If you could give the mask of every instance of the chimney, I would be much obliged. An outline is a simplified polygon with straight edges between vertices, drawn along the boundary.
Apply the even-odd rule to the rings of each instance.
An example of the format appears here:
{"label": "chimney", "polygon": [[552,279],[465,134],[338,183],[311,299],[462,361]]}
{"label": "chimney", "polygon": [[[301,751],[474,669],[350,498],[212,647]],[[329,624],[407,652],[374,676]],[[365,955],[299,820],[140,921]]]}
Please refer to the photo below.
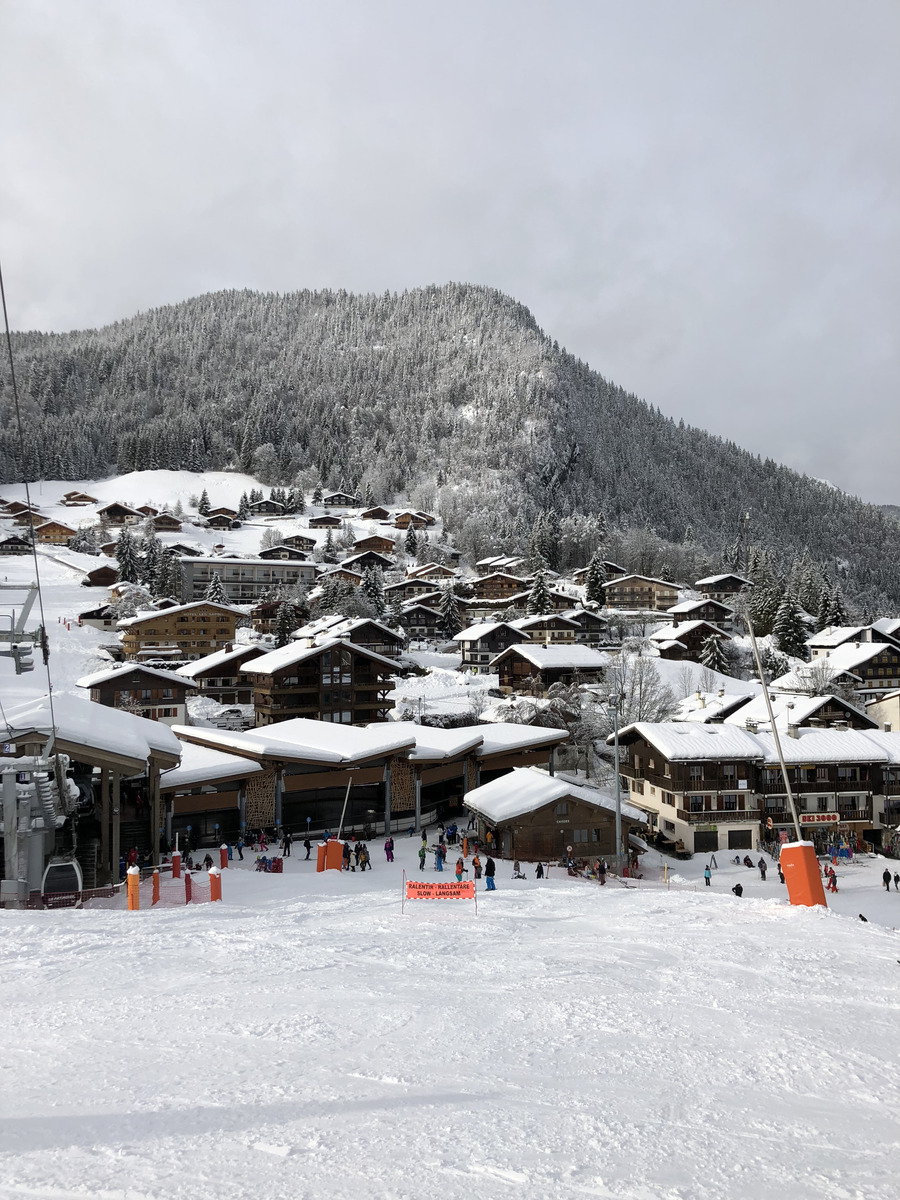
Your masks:
{"label": "chimney", "polygon": [[699,706],[701,709],[705,709],[706,705],[706,700],[705,696],[698,692]]}
{"label": "chimney", "polygon": [[725,690],[723,686],[718,689],[717,696],[720,698],[724,696],[725,694]]}
{"label": "chimney", "polygon": [[794,739],[799,739],[799,726],[795,723],[788,723],[787,730],[788,736]]}
{"label": "chimney", "polygon": [[822,728],[824,724],[822,719],[813,717],[808,719],[808,724],[810,728]]}
{"label": "chimney", "polygon": [[698,701],[701,699],[702,695],[701,691],[698,689],[695,694],[695,696]]}
{"label": "chimney", "polygon": [[837,731],[847,731],[850,727],[849,722],[845,720],[836,720],[833,724],[833,729]]}
{"label": "chimney", "polygon": [[755,734],[758,732],[758,720],[751,718],[746,718],[745,725],[748,732]]}

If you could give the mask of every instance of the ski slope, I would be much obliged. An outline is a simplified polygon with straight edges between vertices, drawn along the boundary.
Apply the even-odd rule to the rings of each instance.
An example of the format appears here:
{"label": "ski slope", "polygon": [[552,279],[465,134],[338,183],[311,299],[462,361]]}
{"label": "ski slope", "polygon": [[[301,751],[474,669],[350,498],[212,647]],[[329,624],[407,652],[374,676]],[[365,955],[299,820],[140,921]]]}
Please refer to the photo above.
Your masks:
{"label": "ski slope", "polygon": [[[723,865],[710,888],[694,890],[705,859],[679,865],[683,884],[669,891],[648,882],[631,890],[567,879],[513,882],[509,863],[498,863],[498,891],[467,901],[415,901],[400,912],[401,870],[418,875],[417,840],[403,838],[392,866],[374,842],[372,873],[316,875],[313,861],[287,860],[284,875],[258,875],[249,863],[224,873],[224,904],[157,911],[0,913],[0,1000],[4,1017],[0,1119],[0,1193],[4,1198],[162,1200],[172,1197],[335,1198],[603,1197],[618,1200],[894,1200],[897,1194],[900,937],[890,925],[900,894],[879,892],[882,860],[858,860],[830,911],[790,909],[777,878]],[[729,892],[733,875],[748,886],[742,901]]]}

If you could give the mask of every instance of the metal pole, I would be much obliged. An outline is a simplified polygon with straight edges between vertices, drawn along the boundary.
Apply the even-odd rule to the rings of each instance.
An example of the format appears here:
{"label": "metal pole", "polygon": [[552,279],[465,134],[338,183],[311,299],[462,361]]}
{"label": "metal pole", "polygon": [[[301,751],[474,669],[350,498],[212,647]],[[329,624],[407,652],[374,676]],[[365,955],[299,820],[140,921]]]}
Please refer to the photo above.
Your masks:
{"label": "metal pole", "polygon": [[385,764],[383,775],[384,797],[384,837],[386,838],[390,835],[391,815],[391,807],[392,801],[391,792],[392,788],[391,765],[390,761]]}
{"label": "metal pole", "polygon": [[620,765],[619,738],[619,711],[618,700],[613,704],[614,720],[614,758],[615,780],[615,802],[616,806],[615,815],[616,859],[616,874],[621,878],[622,870],[621,854],[622,842],[621,794]]}
{"label": "metal pole", "polygon": [[346,812],[352,780],[352,775],[348,777],[348,781],[338,832],[338,840],[341,840],[344,820]]}

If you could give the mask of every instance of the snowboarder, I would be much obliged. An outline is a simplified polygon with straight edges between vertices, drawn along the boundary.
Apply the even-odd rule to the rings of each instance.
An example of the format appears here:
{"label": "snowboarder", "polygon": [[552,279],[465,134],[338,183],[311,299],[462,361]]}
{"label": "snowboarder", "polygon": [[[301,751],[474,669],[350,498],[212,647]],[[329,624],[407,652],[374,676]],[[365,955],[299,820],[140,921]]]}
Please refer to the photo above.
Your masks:
{"label": "snowboarder", "polygon": [[419,850],[418,854],[420,866],[420,872],[424,870],[427,852],[426,844],[423,842]]}
{"label": "snowboarder", "polygon": [[519,861],[515,859],[513,866],[513,870],[512,879],[524,879],[527,877],[522,873]]}
{"label": "snowboarder", "polygon": [[742,884],[738,883],[731,889],[736,896],[741,897],[743,892]]}
{"label": "snowboarder", "polygon": [[543,863],[538,862],[536,866],[535,873],[535,877],[538,879],[542,879],[544,875]]}
{"label": "snowboarder", "polygon": [[764,859],[761,857],[758,862],[758,866],[760,873],[761,881],[765,883],[766,877],[767,865]]}
{"label": "snowboarder", "polygon": [[306,855],[304,861],[309,860],[311,852],[312,845],[310,840],[308,836],[304,841],[303,845],[306,851]]}
{"label": "snowboarder", "polygon": [[885,890],[890,891],[890,886],[892,879],[891,873],[889,869],[885,869],[882,877],[885,889]]}
{"label": "snowboarder", "polygon": [[496,867],[493,859],[488,857],[485,864],[484,871],[486,882],[486,886],[487,890],[496,890],[494,877]]}
{"label": "snowboarder", "polygon": [[392,837],[389,837],[385,840],[384,847],[387,862],[393,862],[393,857],[394,843]]}
{"label": "snowboarder", "polygon": [[709,864],[707,864],[704,870],[704,878],[706,887],[711,887],[711,869]]}

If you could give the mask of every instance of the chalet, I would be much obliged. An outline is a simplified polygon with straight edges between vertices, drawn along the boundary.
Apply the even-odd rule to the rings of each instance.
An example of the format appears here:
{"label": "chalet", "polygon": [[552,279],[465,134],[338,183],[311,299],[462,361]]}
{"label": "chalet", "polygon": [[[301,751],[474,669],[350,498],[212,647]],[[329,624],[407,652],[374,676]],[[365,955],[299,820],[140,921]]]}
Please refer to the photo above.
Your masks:
{"label": "chalet", "polygon": [[169,671],[128,663],[111,669],[95,673],[77,680],[77,686],[90,689],[91,700],[108,707],[126,710],[147,719],[159,721],[169,725],[183,725],[187,722],[186,695],[188,690],[195,690],[197,686],[193,681]]}
{"label": "chalet", "polygon": [[201,658],[233,642],[238,621],[245,617],[242,611],[234,607],[203,600],[160,611],[141,614],[119,622],[125,657],[129,659],[172,659],[193,660]]}
{"label": "chalet", "polygon": [[609,644],[609,626],[607,620],[591,609],[577,608],[570,608],[558,614],[576,622],[578,629],[575,640],[578,644],[595,646]]}
{"label": "chalet", "polygon": [[527,591],[527,584],[524,578],[503,572],[494,572],[481,577],[473,582],[472,589],[473,598],[477,600],[486,600],[505,599]]}
{"label": "chalet", "polygon": [[[714,692],[698,690],[680,700],[672,716],[672,721],[685,721],[716,724],[721,723],[735,713],[740,713],[743,717],[743,710],[756,695],[755,691],[744,691],[726,692],[723,687]],[[737,724],[743,723],[738,719]]]}
{"label": "chalet", "polygon": [[315,550],[317,543],[315,539],[305,535],[295,534],[282,536],[280,544],[295,549],[310,552]]}
{"label": "chalet", "polygon": [[284,544],[279,544],[259,551],[259,558],[267,560],[298,561],[307,561],[308,557],[306,552]]}
{"label": "chalet", "polygon": [[175,673],[193,682],[201,694],[223,705],[252,703],[252,684],[240,671],[244,664],[263,655],[267,649],[258,644],[226,645],[223,649],[179,667]]}
{"label": "chalet", "polygon": [[[279,600],[263,601],[252,608],[250,615],[252,627],[255,632],[265,634],[274,634],[277,628],[278,614],[283,602]],[[308,619],[308,610],[305,606],[298,604],[293,604],[295,628],[300,625]]]}
{"label": "chalet", "polygon": [[5,511],[6,515],[15,517],[27,513],[37,513],[37,507],[20,501],[8,501],[5,506]]}
{"label": "chalet", "polygon": [[727,631],[732,627],[734,612],[729,606],[714,600],[704,598],[700,599],[682,601],[667,610],[667,614],[671,616],[673,628],[677,628],[680,623],[686,621],[705,621]]}
{"label": "chalet", "polygon": [[[562,613],[568,611],[573,603],[573,596],[553,588],[549,588],[547,595],[547,601],[548,609],[553,613]],[[506,597],[497,603],[505,604],[512,608],[527,609],[530,602],[530,591],[523,591]]]}
{"label": "chalet", "polygon": [[678,597],[678,584],[633,574],[614,579],[603,585],[605,606],[614,609],[665,611],[677,603]]}
{"label": "chalet", "polygon": [[900,620],[883,619],[866,626],[831,626],[815,634],[806,641],[812,659],[825,657],[839,647],[850,644],[859,645],[878,643],[900,646]]}
{"label": "chalet", "polygon": [[877,728],[885,732],[900,731],[900,688],[882,696],[877,700],[866,703],[866,715],[876,722]]}
{"label": "chalet", "polygon": [[[610,560],[601,560],[601,565],[607,579],[622,577],[627,574],[626,568]],[[584,585],[589,567],[583,567],[572,572],[572,577],[575,582]]]}
{"label": "chalet", "polygon": [[190,601],[204,597],[214,575],[219,576],[229,601],[240,603],[257,602],[272,588],[314,585],[316,578],[316,569],[313,563],[271,560],[258,558],[180,557],[185,598]]}
{"label": "chalet", "polygon": [[78,615],[78,625],[92,627],[104,631],[115,629],[117,620],[115,610],[112,605],[106,604],[93,609],[86,610]]}
{"label": "chalet", "polygon": [[500,689],[509,692],[544,692],[555,683],[596,683],[601,681],[610,660],[607,654],[587,646],[536,646],[529,643],[511,646],[490,663],[490,670],[499,674]]}
{"label": "chalet", "polygon": [[82,506],[98,503],[97,499],[81,491],[76,491],[66,492],[60,502],[63,506]]}
{"label": "chalet", "polygon": [[159,514],[159,510],[149,505],[141,505],[143,506],[138,506],[137,511],[141,513],[145,517],[154,517]]}
{"label": "chalet", "polygon": [[385,585],[384,592],[385,600],[389,603],[396,603],[416,599],[426,603],[425,597],[436,597],[439,601],[440,591],[436,589],[433,581],[414,579],[403,579],[396,583]]}
{"label": "chalet", "polygon": [[460,670],[475,670],[480,674],[488,674],[491,670],[490,664],[496,656],[511,646],[529,640],[529,634],[505,622],[494,622],[473,625],[455,635],[453,639],[460,647],[461,655]]}
{"label": "chalet", "polygon": [[516,574],[526,567],[526,561],[520,556],[495,555],[478,561],[475,565],[476,573],[481,577],[498,572]]}
{"label": "chalet", "polygon": [[32,553],[32,544],[30,540],[18,535],[12,535],[0,541],[0,555],[23,555]]}
{"label": "chalet", "polygon": [[620,806],[622,846],[616,846],[616,803],[613,797],[578,782],[532,767],[519,767],[465,793],[462,804],[480,819],[479,832],[483,839],[489,826],[496,835],[496,857],[556,863],[569,856],[577,860],[611,859],[619,853],[627,854],[630,836],[644,832],[648,823],[643,811],[627,803]]}
{"label": "chalet", "polygon": [[381,506],[376,506],[363,510],[359,515],[362,520],[383,521],[387,521],[391,515],[389,510]]}
{"label": "chalet", "polygon": [[117,549],[117,541],[108,541],[100,544],[101,553],[105,555],[106,557],[115,558]]}
{"label": "chalet", "polygon": [[862,701],[877,699],[900,686],[900,647],[895,643],[874,642],[870,643],[847,642],[839,646],[830,653],[773,681],[770,686],[775,691],[800,691],[821,690],[822,683],[835,687],[843,685],[853,688]]}
{"label": "chalet", "polygon": [[573,644],[577,642],[580,629],[578,622],[560,614],[526,616],[510,622],[512,626],[526,633],[533,644],[544,645]]}
{"label": "chalet", "polygon": [[118,582],[118,570],[114,567],[105,565],[87,572],[82,582],[82,586],[93,587],[104,587],[109,588]]}
{"label": "chalet", "polygon": [[456,577],[456,570],[439,563],[430,562],[419,566],[414,566],[407,569],[407,577],[425,579],[430,579],[436,582]]}
{"label": "chalet", "polygon": [[[815,696],[799,693],[771,692],[769,700],[778,730],[783,734],[793,725],[802,728],[877,729],[879,724],[867,713],[835,695]],[[733,712],[725,715],[725,722],[743,727],[753,732],[770,732],[770,724],[767,706],[763,695],[757,695]]]}
{"label": "chalet", "polygon": [[376,568],[387,571],[393,568],[394,564],[392,559],[372,550],[368,550],[351,556],[343,560],[342,565],[346,568],[358,572]]}
{"label": "chalet", "polygon": [[37,541],[42,544],[65,545],[71,538],[75,536],[77,531],[71,527],[59,521],[51,520],[35,526],[35,536]]}
{"label": "chalet", "polygon": [[[197,547],[183,543],[174,543],[166,548],[180,557],[202,557],[203,551]],[[102,546],[101,549],[106,549]]]}
{"label": "chalet", "polygon": [[695,582],[694,587],[705,598],[728,604],[736,595],[745,590],[753,587],[752,581],[732,573],[727,573],[703,578]]}
{"label": "chalet", "polygon": [[382,554],[390,554],[394,552],[395,548],[394,540],[383,535],[377,534],[373,534],[354,542],[353,550],[357,552],[372,551]]}
{"label": "chalet", "polygon": [[706,641],[711,637],[724,641],[731,641],[730,636],[722,630],[706,621],[692,620],[680,622],[676,629],[667,627],[656,630],[649,635],[649,641],[658,652],[661,658],[673,661],[682,661],[686,660],[699,661]]}
{"label": "chalet", "polygon": [[170,512],[165,511],[157,514],[152,517],[151,523],[154,529],[157,533],[164,532],[180,532],[182,528],[182,522]]}
{"label": "chalet", "polygon": [[33,528],[47,521],[47,516],[34,509],[25,509],[14,516],[13,521],[17,526]]}
{"label": "chalet", "polygon": [[292,641],[312,641],[338,638],[385,657],[396,659],[400,657],[405,640],[402,634],[371,618],[348,618],[335,614],[302,626],[292,633]]}
{"label": "chalet", "polygon": [[314,647],[295,641],[244,665],[243,672],[252,678],[257,727],[295,718],[304,718],[342,724],[357,724],[375,720],[386,720],[394,705],[390,694],[395,686],[392,676],[396,669],[396,662],[335,637]]}
{"label": "chalet", "polygon": [[236,527],[236,520],[224,514],[218,514],[216,515],[211,515],[206,518],[206,527],[219,531],[229,531]]}
{"label": "chalet", "polygon": [[419,602],[413,602],[403,606],[399,615],[399,621],[410,639],[421,639],[434,640],[439,636],[441,615],[439,609]]}
{"label": "chalet", "polygon": [[434,519],[425,514],[409,511],[404,511],[395,515],[394,519],[394,523],[397,528],[406,530],[411,526],[416,529],[423,529],[435,523]]}
{"label": "chalet", "polygon": [[180,606],[180,601],[177,600],[171,597],[161,597],[154,600],[154,608],[157,610],[164,610],[166,609]]}
{"label": "chalet", "polygon": [[207,519],[214,517],[226,517],[233,521],[237,519],[239,515],[238,511],[226,506],[219,506],[211,509],[207,515]]}
{"label": "chalet", "polygon": [[320,584],[332,579],[336,579],[350,583],[354,586],[358,587],[362,584],[363,576],[361,572],[351,570],[343,565],[339,565],[326,571],[319,579]]}
{"label": "chalet", "polygon": [[285,505],[279,502],[269,499],[265,499],[251,503],[248,507],[252,515],[262,515],[281,516],[285,515]]}
{"label": "chalet", "polygon": [[324,508],[354,509],[359,507],[359,498],[339,491],[324,496],[322,502]]}
{"label": "chalet", "polygon": [[342,528],[343,522],[340,517],[328,514],[319,516],[311,517],[308,523],[310,529],[337,529]]}
{"label": "chalet", "polygon": [[630,803],[648,812],[652,826],[670,842],[681,843],[689,853],[753,849],[760,834],[761,805],[755,786],[757,770],[762,767],[766,753],[758,738],[745,730],[721,724],[662,722],[639,722],[619,730],[619,764]]}
{"label": "chalet", "polygon": [[109,526],[119,527],[138,522],[142,519],[143,515],[139,510],[118,502],[114,502],[101,507],[98,511],[98,517]]}

